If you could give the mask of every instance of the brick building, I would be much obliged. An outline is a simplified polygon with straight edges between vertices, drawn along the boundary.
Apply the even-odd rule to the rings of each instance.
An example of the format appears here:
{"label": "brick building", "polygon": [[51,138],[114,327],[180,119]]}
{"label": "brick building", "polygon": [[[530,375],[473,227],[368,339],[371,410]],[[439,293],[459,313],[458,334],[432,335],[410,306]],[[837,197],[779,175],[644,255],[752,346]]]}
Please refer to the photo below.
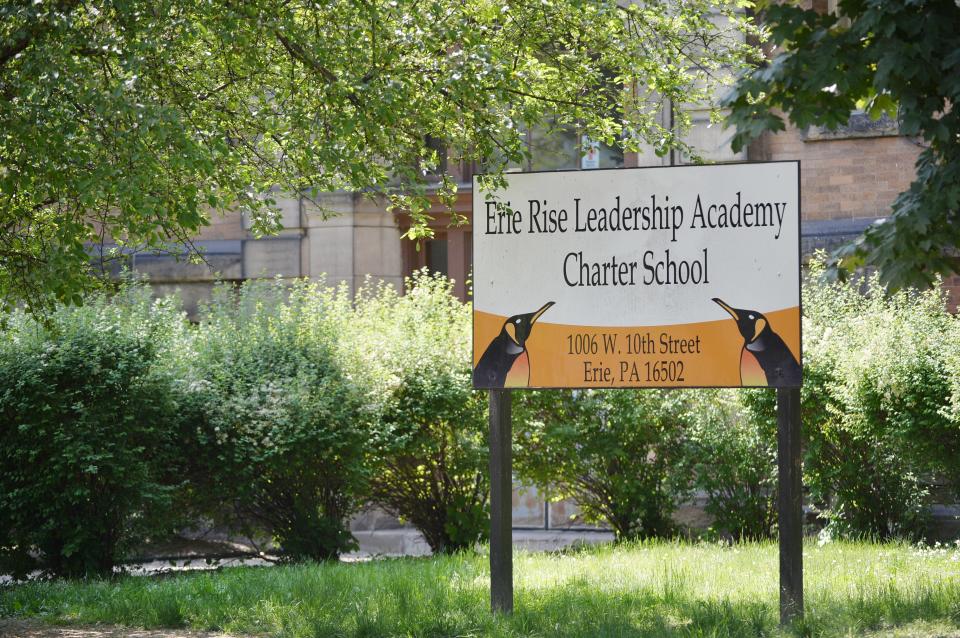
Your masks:
{"label": "brick building", "polygon": [[[179,289],[190,311],[208,294],[215,280],[236,281],[259,276],[318,277],[324,274],[331,283],[345,281],[355,289],[368,274],[400,286],[404,276],[424,266],[454,278],[456,294],[466,300],[466,282],[472,261],[471,194],[472,165],[452,166],[461,188],[454,208],[469,220],[465,226],[452,227],[441,206],[435,206],[434,236],[418,252],[412,242],[400,238],[408,223],[404,216],[387,213],[385,203],[347,192],[326,194],[318,203],[337,214],[325,219],[314,202],[302,198],[278,197],[284,229],[279,235],[256,239],[249,231],[249,225],[240,212],[216,218],[197,236],[195,244],[203,249],[208,264],[189,264],[172,256],[134,255],[133,268],[150,276],[159,294]],[[848,126],[837,131],[801,130],[791,127],[776,135],[766,135],[739,154],[730,151],[729,133],[710,126],[705,114],[696,121],[690,140],[710,162],[801,159],[802,243],[804,252],[832,247],[862,231],[868,224],[886,215],[893,200],[912,180],[919,147],[915,140],[899,135],[895,123],[885,118],[875,122],[861,112],[852,114]],[[538,139],[535,131],[527,136],[532,155],[529,164],[517,170],[577,170],[581,162],[578,136],[572,132],[550,140]],[[675,155],[659,158],[651,152],[620,154],[611,149],[600,149],[600,168],[680,164],[685,160]],[[953,280],[950,293],[960,290]]]}

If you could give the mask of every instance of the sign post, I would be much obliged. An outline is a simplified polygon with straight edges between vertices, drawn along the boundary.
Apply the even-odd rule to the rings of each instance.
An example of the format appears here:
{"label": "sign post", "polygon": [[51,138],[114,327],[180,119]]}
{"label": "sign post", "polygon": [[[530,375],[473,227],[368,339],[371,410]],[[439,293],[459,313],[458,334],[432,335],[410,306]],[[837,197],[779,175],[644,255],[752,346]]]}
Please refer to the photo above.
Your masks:
{"label": "sign post", "polygon": [[490,507],[491,519],[490,540],[491,608],[494,613],[511,613],[513,609],[512,552],[512,516],[511,417],[511,390],[494,389],[489,391],[489,451],[491,498]]}
{"label": "sign post", "polygon": [[740,164],[507,174],[505,188],[487,193],[475,180],[473,192],[474,230],[473,386],[490,391],[491,544],[491,604],[495,613],[512,610],[510,420],[510,388],[579,388],[777,387],[781,597],[781,618],[784,623],[802,614],[802,563],[799,388],[801,384],[800,239],[799,161]]}
{"label": "sign post", "polygon": [[778,513],[780,584],[780,623],[786,625],[803,615],[802,531],[801,447],[800,388],[777,388],[777,401],[778,445],[777,451],[778,471]]}

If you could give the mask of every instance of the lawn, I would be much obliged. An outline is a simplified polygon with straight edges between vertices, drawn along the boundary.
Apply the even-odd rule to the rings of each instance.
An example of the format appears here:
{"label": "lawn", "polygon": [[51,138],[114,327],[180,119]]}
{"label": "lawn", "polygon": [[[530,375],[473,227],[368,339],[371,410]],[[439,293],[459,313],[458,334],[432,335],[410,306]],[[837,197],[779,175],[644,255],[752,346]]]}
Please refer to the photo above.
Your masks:
{"label": "lawn", "polygon": [[[187,628],[284,637],[439,636],[635,637],[710,636],[777,636],[777,550],[775,544],[723,545],[674,543],[649,543],[560,553],[518,553],[515,558],[516,612],[510,617],[492,618],[488,611],[488,558],[481,553],[422,559],[389,559],[365,563],[246,568],[161,577],[126,577],[104,582],[37,582],[0,589],[0,617],[31,617],[53,623],[106,623],[148,628]],[[807,619],[785,635],[826,636],[960,636],[960,548],[922,550],[904,544],[830,543],[822,547],[810,541],[804,552]]]}

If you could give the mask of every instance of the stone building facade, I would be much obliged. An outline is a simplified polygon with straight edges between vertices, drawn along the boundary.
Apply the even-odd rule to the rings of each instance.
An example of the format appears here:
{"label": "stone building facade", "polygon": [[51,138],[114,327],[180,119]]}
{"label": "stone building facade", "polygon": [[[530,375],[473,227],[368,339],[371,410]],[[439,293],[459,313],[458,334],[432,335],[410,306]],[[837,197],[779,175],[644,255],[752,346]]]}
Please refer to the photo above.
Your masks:
{"label": "stone building facade", "polygon": [[[368,275],[401,286],[404,277],[424,266],[453,278],[457,295],[465,300],[472,258],[471,195],[472,166],[459,166],[455,172],[461,187],[454,208],[469,221],[463,226],[450,226],[449,217],[438,203],[432,211],[435,236],[417,249],[413,242],[400,238],[409,225],[404,215],[387,213],[385,201],[350,192],[326,194],[317,201],[294,197],[278,197],[284,230],[276,236],[255,238],[241,212],[216,218],[196,238],[195,243],[205,254],[206,264],[192,264],[169,255],[134,255],[133,268],[150,276],[159,294],[178,289],[192,312],[217,279],[236,282],[255,277],[325,277],[329,283],[345,282],[355,290]],[[691,139],[711,162],[797,159],[801,160],[802,247],[805,254],[819,248],[832,248],[855,236],[871,223],[885,216],[897,194],[908,187],[914,175],[914,162],[920,150],[917,140],[898,135],[895,123],[888,120],[871,121],[865,114],[853,113],[848,126],[835,132],[789,128],[776,135],[765,135],[742,153],[734,154],[729,147],[729,133],[709,126],[705,118],[692,130]],[[683,158],[641,153],[601,157],[601,168],[682,164]],[[527,168],[544,171],[544,165],[565,170],[577,169],[579,145],[569,143],[567,156],[561,160],[553,150],[547,163],[533,160]],[[952,296],[960,290],[960,282],[947,283]],[[536,153],[536,140],[531,140],[532,151]]]}
{"label": "stone building facade", "polygon": [[245,216],[239,212],[218,216],[193,239],[193,243],[202,253],[205,263],[195,264],[173,254],[136,254],[131,257],[131,268],[148,276],[156,293],[161,295],[178,290],[189,313],[195,317],[198,303],[208,297],[216,281],[237,282],[257,277],[318,278],[324,275],[331,284],[345,281],[352,287],[359,286],[367,275],[401,286],[404,271],[402,257],[404,249],[396,219],[377,205],[351,193],[325,194],[319,203],[298,197],[275,196],[282,214],[283,230],[275,236],[255,237]]}

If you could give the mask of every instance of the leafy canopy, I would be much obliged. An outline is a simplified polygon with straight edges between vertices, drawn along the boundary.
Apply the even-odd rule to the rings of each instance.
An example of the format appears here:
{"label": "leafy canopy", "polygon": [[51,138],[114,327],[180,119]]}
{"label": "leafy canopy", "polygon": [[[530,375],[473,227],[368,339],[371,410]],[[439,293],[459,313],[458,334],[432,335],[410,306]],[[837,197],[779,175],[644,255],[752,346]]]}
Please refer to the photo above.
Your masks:
{"label": "leafy canopy", "polygon": [[771,29],[771,40],[779,48],[771,62],[744,75],[725,102],[733,109],[728,121],[738,129],[732,144],[737,151],[764,132],[785,129],[780,110],[798,127],[817,125],[834,129],[847,123],[852,109],[863,108],[876,119],[885,113],[897,119],[902,134],[919,138],[923,149],[916,162],[917,176],[909,188],[898,196],[886,221],[873,226],[834,256],[834,265],[843,268],[865,264],[879,268],[884,285],[895,288],[909,285],[932,286],[937,275],[959,271],[957,251],[960,239],[960,114],[954,106],[960,99],[960,9],[953,0],[839,0],[838,15],[819,13],[788,4],[766,6],[763,20]]}
{"label": "leafy canopy", "polygon": [[36,310],[56,300],[78,302],[98,270],[90,258],[90,244],[118,243],[123,250],[181,248],[215,213],[238,208],[249,213],[256,233],[276,231],[279,217],[268,194],[274,188],[307,195],[339,189],[386,193],[393,206],[412,213],[414,238],[428,236],[427,195],[435,187],[442,202],[451,203],[457,183],[442,167],[436,142],[452,150],[453,160],[484,161],[494,183],[506,164],[522,160],[526,152],[521,131],[538,123],[575,124],[595,138],[613,145],[621,137],[627,150],[648,142],[660,152],[683,146],[680,135],[690,121],[680,112],[677,130],[664,129],[658,114],[667,99],[682,103],[704,100],[729,69],[741,65],[751,48],[742,43],[744,0],[694,0],[666,5],[657,2],[620,6],[613,0],[519,0],[507,4],[490,0],[338,0],[320,3],[303,0],[106,0],[102,2],[13,0],[0,6],[0,292],[5,306],[24,301]]}

